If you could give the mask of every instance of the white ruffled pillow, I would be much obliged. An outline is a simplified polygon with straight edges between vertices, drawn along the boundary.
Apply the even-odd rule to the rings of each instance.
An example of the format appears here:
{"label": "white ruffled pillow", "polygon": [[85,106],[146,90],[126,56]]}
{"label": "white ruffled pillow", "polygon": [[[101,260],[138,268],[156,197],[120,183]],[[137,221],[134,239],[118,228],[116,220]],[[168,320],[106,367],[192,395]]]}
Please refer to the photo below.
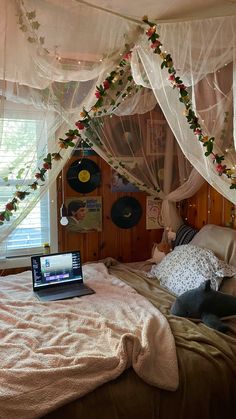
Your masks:
{"label": "white ruffled pillow", "polygon": [[211,250],[205,249],[194,245],[188,244],[178,246],[170,253],[166,255],[164,259],[157,265],[153,266],[150,272],[150,276],[156,277],[160,280],[160,284],[176,295],[180,295],[184,292],[197,287],[203,282],[210,279],[212,289],[218,290],[221,283],[224,277],[232,277],[236,272],[236,268],[227,264],[227,263],[218,259]]}

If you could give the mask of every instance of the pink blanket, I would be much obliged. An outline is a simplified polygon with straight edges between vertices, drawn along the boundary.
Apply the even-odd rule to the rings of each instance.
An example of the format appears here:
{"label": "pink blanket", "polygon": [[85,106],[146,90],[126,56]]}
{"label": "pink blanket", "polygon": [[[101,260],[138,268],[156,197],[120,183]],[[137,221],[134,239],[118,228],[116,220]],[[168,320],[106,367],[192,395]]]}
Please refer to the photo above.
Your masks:
{"label": "pink blanket", "polygon": [[83,265],[85,282],[95,290],[96,294],[60,301],[43,303],[37,300],[32,292],[31,271],[12,276],[1,277],[0,298],[0,331],[1,335],[0,346],[0,417],[21,419],[36,418],[65,403],[82,396],[108,381],[116,378],[127,368],[131,366],[141,378],[150,384],[164,389],[175,390],[178,385],[178,367],[174,339],[166,318],[143,297],[121,281],[109,274],[103,263]]}

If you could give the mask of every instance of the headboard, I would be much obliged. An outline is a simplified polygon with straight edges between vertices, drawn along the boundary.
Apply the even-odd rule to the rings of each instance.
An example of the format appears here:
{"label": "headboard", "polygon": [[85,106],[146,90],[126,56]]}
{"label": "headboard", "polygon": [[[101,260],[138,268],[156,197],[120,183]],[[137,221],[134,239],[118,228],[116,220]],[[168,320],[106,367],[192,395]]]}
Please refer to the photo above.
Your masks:
{"label": "headboard", "polygon": [[217,226],[212,224],[208,224],[203,227],[200,230],[194,237],[190,243],[193,244],[210,249],[214,252],[216,256],[230,264],[236,267],[236,230],[226,227]]}

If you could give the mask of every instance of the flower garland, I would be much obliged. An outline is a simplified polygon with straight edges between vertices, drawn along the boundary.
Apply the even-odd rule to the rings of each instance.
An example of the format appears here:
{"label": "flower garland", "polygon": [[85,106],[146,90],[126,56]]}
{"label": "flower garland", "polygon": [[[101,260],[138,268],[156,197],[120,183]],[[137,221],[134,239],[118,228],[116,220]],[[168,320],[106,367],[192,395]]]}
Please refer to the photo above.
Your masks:
{"label": "flower garland", "polygon": [[54,161],[59,161],[63,158],[59,152],[63,149],[67,149],[70,147],[74,147],[79,139],[84,139],[79,131],[84,131],[84,135],[89,137],[91,134],[90,122],[93,121],[96,116],[101,116],[106,114],[107,110],[101,108],[108,97],[107,93],[109,89],[117,90],[114,93],[115,99],[111,99],[109,103],[112,113],[131,92],[135,87],[135,92],[141,87],[135,85],[132,76],[129,71],[127,78],[125,90],[121,90],[120,86],[124,83],[124,76],[125,72],[124,68],[128,65],[130,66],[131,51],[127,51],[124,55],[115,70],[111,71],[102,84],[96,87],[95,96],[97,100],[90,110],[83,109],[80,115],[82,118],[75,123],[76,129],[71,129],[65,133],[66,138],[59,138],[59,151],[52,153],[48,153],[46,157],[43,160],[43,164],[42,166],[35,175],[35,181],[29,185],[27,189],[23,191],[17,190],[14,194],[13,199],[6,204],[4,210],[0,212],[0,225],[4,224],[5,221],[9,221],[14,212],[18,209],[20,202],[26,198],[31,192],[43,185],[38,182],[45,182],[47,173],[52,167]]}
{"label": "flower garland", "polygon": [[[119,86],[124,85],[124,77],[125,73],[124,68],[129,62],[131,57],[131,50],[127,51],[117,66],[116,70],[111,71],[102,84],[96,87],[95,96],[97,100],[90,110],[83,109],[80,115],[82,117],[75,123],[76,129],[71,129],[65,134],[65,138],[59,138],[59,148],[62,150],[70,147],[74,147],[79,139],[83,140],[82,131],[84,136],[90,139],[92,131],[89,124],[97,117],[105,115],[107,112],[104,102],[108,97],[107,93],[109,89],[118,88],[115,94],[115,98],[111,99],[109,105],[112,113],[130,93],[134,87],[133,76],[129,73],[126,82],[127,82],[126,89],[120,91]],[[169,80],[173,86],[179,90],[179,100],[184,104],[185,108],[184,113],[190,126],[197,138],[206,149],[205,156],[211,156],[217,171],[220,176],[223,174],[231,179],[231,184],[230,189],[236,189],[236,175],[234,171],[222,164],[225,155],[220,156],[214,152],[214,137],[209,137],[205,134],[193,109],[187,89],[180,78],[176,73],[171,55],[161,51],[162,44],[159,39],[159,35],[156,30],[156,24],[148,21],[148,17],[144,17],[142,21],[149,25],[149,29],[146,32],[154,53],[159,54],[162,60],[161,68],[168,68]],[[35,175],[35,181],[24,191],[17,190],[14,194],[14,198],[5,205],[5,210],[0,212],[0,225],[9,220],[13,214],[13,211],[17,211],[20,201],[24,200],[29,194],[40,186],[43,186],[38,182],[45,182],[47,171],[52,168],[53,161],[60,161],[62,157],[59,151],[52,153],[48,153],[43,160],[43,165]],[[34,20],[36,16],[34,11],[27,14],[27,18],[32,22],[31,26],[33,30],[38,30],[39,26],[38,22]],[[22,15],[19,15],[19,24],[22,31],[28,30],[23,24]],[[148,187],[142,183],[136,182],[136,186],[145,187],[148,191]],[[29,42],[36,42],[37,36],[34,40],[28,39]],[[42,38],[39,42],[43,45],[45,40]],[[114,168],[117,163],[110,161]],[[124,167],[123,163],[119,162],[120,167]],[[136,86],[136,91],[142,86]],[[92,141],[87,143],[93,145]],[[99,142],[99,139],[94,140]]]}
{"label": "flower garland", "polygon": [[225,175],[231,179],[230,189],[236,189],[236,172],[222,163],[225,158],[224,154],[221,156],[214,152],[214,145],[215,137],[211,136],[210,138],[205,134],[193,109],[187,88],[186,87],[174,68],[173,60],[170,54],[162,51],[161,47],[162,47],[157,30],[156,24],[149,21],[147,16],[143,16],[143,22],[149,25],[149,29],[145,31],[154,53],[159,55],[162,60],[161,68],[164,69],[164,68],[168,69],[169,76],[169,80],[174,88],[177,88],[179,92],[179,101],[183,103],[185,107],[184,113],[191,129],[194,133],[196,137],[206,149],[205,156],[207,157],[211,157],[213,162],[216,166],[216,170],[220,176]]}
{"label": "flower garland", "polygon": [[27,35],[27,41],[32,44],[34,43],[38,43],[42,48],[45,54],[49,54],[49,50],[44,47],[45,41],[45,37],[41,36],[38,36],[37,31],[38,31],[40,26],[41,26],[39,22],[36,18],[36,12],[37,11],[33,10],[29,12],[25,11],[25,15],[20,9],[21,8],[25,9],[24,8],[24,2],[23,0],[19,0],[19,9],[17,16],[18,16],[18,20],[17,22],[19,26],[19,29]]}

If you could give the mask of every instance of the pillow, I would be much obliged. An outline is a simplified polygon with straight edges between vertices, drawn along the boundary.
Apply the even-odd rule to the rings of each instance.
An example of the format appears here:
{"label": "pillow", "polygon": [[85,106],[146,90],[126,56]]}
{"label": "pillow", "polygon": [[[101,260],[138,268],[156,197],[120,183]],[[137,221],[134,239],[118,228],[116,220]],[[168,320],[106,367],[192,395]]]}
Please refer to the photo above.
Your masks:
{"label": "pillow", "polygon": [[230,264],[236,267],[236,230],[231,228],[218,226],[211,224],[207,224],[196,234],[190,244],[192,244],[212,250],[216,256]]}
{"label": "pillow", "polygon": [[198,231],[197,229],[191,227],[191,226],[184,224],[180,226],[177,231],[176,234],[175,240],[173,242],[173,248],[176,246],[187,244],[191,241]]}
{"label": "pillow", "polygon": [[218,259],[211,250],[206,249],[190,244],[175,247],[173,251],[165,256],[165,257],[158,265],[154,265],[149,274],[156,277],[160,280],[160,284],[176,295],[180,295],[184,292],[197,287],[206,280],[210,280],[212,289],[218,290],[220,284],[224,277],[232,277],[236,272],[236,268],[233,267]]}

